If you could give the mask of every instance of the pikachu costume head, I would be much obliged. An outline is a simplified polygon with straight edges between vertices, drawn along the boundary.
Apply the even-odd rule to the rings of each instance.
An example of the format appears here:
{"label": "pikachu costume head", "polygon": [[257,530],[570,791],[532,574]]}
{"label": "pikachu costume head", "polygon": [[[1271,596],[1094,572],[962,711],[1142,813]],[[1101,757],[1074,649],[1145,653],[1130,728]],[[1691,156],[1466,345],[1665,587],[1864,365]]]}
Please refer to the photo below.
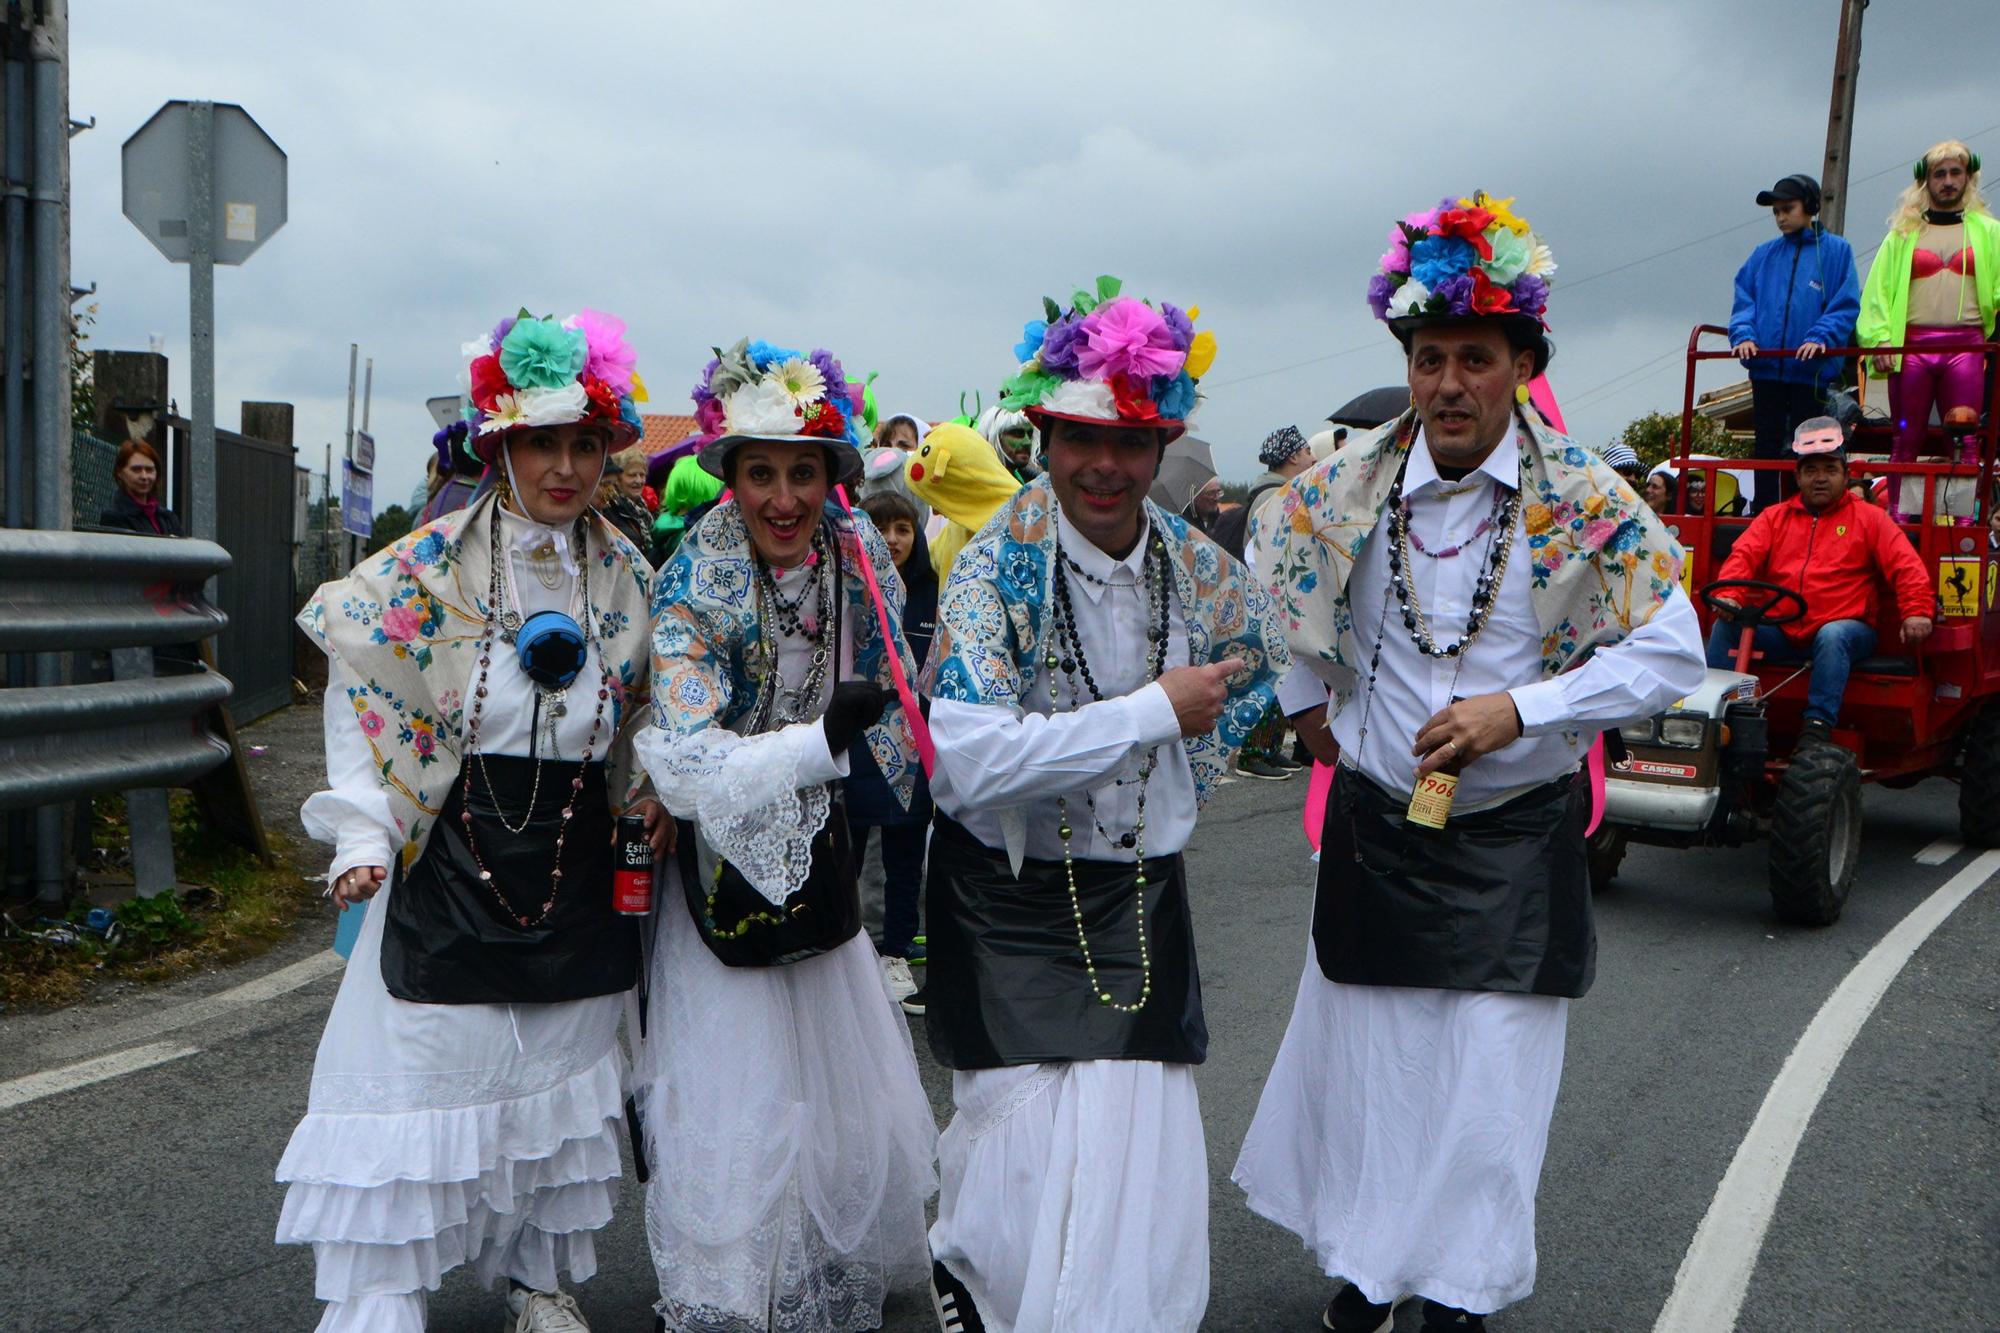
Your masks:
{"label": "pikachu costume head", "polygon": [[957,552],[1021,486],[988,442],[976,431],[954,421],[934,427],[905,463],[905,476],[911,491],[947,520],[943,530],[931,539],[932,563],[942,583]]}

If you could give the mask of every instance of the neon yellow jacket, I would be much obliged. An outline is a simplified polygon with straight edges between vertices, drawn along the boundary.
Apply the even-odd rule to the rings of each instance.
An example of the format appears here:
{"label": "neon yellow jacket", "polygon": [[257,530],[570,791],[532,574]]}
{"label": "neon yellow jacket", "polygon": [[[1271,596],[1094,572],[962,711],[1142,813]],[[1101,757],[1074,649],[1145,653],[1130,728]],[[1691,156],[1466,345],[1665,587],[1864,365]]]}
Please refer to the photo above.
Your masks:
{"label": "neon yellow jacket", "polygon": [[[1911,268],[1916,232],[1890,231],[1871,264],[1863,291],[1856,331],[1857,345],[1867,347],[1902,345],[1905,340]],[[1968,212],[1964,220],[1974,259],[1974,282],[1984,337],[1991,339],[1995,328],[1996,298],[2000,298],[2000,221],[1988,214]],[[1901,357],[1894,357],[1892,371],[1901,369]]]}

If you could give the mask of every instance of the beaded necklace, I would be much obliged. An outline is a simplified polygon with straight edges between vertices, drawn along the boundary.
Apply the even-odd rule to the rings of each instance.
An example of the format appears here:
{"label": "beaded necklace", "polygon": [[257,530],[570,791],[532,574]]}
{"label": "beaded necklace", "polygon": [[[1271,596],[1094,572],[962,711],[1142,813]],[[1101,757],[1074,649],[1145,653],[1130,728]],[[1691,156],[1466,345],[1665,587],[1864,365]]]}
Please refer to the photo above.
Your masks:
{"label": "beaded necklace", "polygon": [[[522,623],[517,610],[504,606],[503,553],[500,540],[501,518],[497,508],[491,516],[491,578],[471,714],[468,720],[460,821],[466,843],[478,867],[479,878],[507,915],[525,929],[542,924],[552,913],[561,887],[563,846],[600,732],[612,681],[596,631],[597,620],[589,597],[588,560],[579,561],[580,590],[585,613],[582,625],[586,655],[596,646],[601,676],[591,730],[560,819],[548,895],[534,916],[519,914],[499,890],[476,845],[471,811],[472,771],[475,765],[485,780],[489,800],[504,829],[519,836],[529,826],[538,800],[543,761],[537,754],[529,803],[518,826],[507,820],[477,741],[495,639],[511,641]],[[573,532],[579,550],[583,549],[584,525],[580,517]],[[536,684],[538,702],[543,695],[559,696],[567,691],[549,691]]]}
{"label": "beaded necklace", "polygon": [[[814,573],[795,601],[787,606],[779,595],[769,569],[760,556],[753,556],[757,569],[755,612],[759,626],[758,693],[752,707],[746,735],[762,734],[774,727],[805,721],[822,693],[833,653],[838,651],[839,618],[835,600],[839,592],[839,570],[833,578],[820,577],[827,564],[823,531],[815,535],[814,550],[823,557],[815,563]],[[713,934],[742,937],[755,925],[783,926],[787,920],[779,911],[762,909],[743,916],[727,931],[717,923],[715,911],[726,864],[718,857],[705,896],[705,927]],[[805,680],[797,691],[787,691],[778,663],[778,640],[781,633],[805,638],[812,649]],[[817,622],[808,630],[798,611],[817,591]],[[803,793],[793,792],[793,798],[803,803]],[[787,620],[783,613],[788,608],[794,614]],[[775,602],[779,615],[771,614]]]}
{"label": "beaded necklace", "polygon": [[[1149,1001],[1152,989],[1150,952],[1145,920],[1145,813],[1148,783],[1156,765],[1156,752],[1149,750],[1141,763],[1134,828],[1115,839],[1098,819],[1093,795],[1085,793],[1095,827],[1108,843],[1136,850],[1135,905],[1141,969],[1141,988],[1137,1002],[1121,1003],[1101,984],[1086,934],[1074,869],[1071,841],[1073,833],[1065,794],[1057,796],[1066,883],[1079,945],[1091,991],[1100,1003],[1122,1013],[1137,1013]],[[1052,577],[1053,636],[1045,663],[1052,713],[1060,706],[1057,671],[1068,677],[1072,701],[1080,698],[1079,678],[1092,703],[1105,700],[1091,673],[1076,623],[1068,576],[1071,571],[1091,582],[1109,587],[1108,581],[1086,573],[1061,547],[1058,535],[1059,560]],[[1153,619],[1146,632],[1150,642],[1147,683],[1157,680],[1163,671],[1169,635],[1165,544],[1156,532],[1151,533],[1142,565]]]}

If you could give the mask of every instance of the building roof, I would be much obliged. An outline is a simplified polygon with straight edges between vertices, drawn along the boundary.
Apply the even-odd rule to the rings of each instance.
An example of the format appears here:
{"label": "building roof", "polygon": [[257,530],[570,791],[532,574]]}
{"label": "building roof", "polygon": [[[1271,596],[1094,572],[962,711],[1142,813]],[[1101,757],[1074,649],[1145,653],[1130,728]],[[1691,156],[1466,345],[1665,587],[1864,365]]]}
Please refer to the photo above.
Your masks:
{"label": "building roof", "polygon": [[641,442],[649,455],[656,455],[698,432],[695,416],[680,414],[641,414],[644,431]]}

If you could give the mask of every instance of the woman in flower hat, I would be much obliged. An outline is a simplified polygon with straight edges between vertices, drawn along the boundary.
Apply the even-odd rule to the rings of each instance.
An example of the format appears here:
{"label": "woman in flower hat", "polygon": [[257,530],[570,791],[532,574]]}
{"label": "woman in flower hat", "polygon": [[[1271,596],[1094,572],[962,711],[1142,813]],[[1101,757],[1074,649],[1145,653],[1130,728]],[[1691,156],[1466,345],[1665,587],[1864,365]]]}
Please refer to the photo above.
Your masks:
{"label": "woman in flower hat", "polygon": [[1484,1315],[1527,1296],[1535,1278],[1534,1202],[1561,1065],[1568,1007],[1593,981],[1595,946],[1584,842],[1590,792],[1579,771],[1595,732],[1659,710],[1702,680],[1700,628],[1678,581],[1679,547],[1613,468],[1525,411],[1529,383],[1547,364],[1548,250],[1506,201],[1477,194],[1410,215],[1396,225],[1367,298],[1406,349],[1412,409],[1290,480],[1253,524],[1258,570],[1275,584],[1294,657],[1335,693],[1331,723],[1341,758],[1327,812],[1308,960],[1290,1024],[1233,1174],[1253,1210],[1298,1234],[1328,1274],[1346,1279],[1322,1315],[1329,1330],[1381,1333],[1406,1293],[1425,1298],[1425,1331],[1482,1329]]}
{"label": "woman in flower hat", "polygon": [[277,1240],[315,1246],[323,1333],[422,1329],[426,1295],[450,1268],[469,1263],[484,1282],[507,1278],[507,1326],[522,1333],[574,1333],[587,1327],[558,1274],[582,1281],[596,1270],[592,1234],[611,1219],[626,1070],[614,1034],[640,967],[639,926],[612,907],[613,816],[640,812],[657,849],[667,848],[672,827],[646,789],[630,740],[647,719],[648,575],[637,550],[589,507],[607,456],[639,434],[633,398],[643,394],[621,320],[588,310],[566,320],[513,317],[465,347],[466,423],[453,437],[488,467],[475,502],[412,533],[317,593],[298,620],[330,658],[325,707],[329,786],[301,811],[309,833],[335,846],[328,887],[344,911],[370,904],[318,1051],[307,1109],[277,1171],[289,1185]]}
{"label": "woman in flower hat", "polygon": [[[886,1292],[925,1278],[924,1201],[932,1191],[935,1130],[904,1020],[886,994],[881,966],[861,924],[841,795],[851,744],[864,739],[896,798],[907,805],[918,766],[909,721],[890,693],[893,660],[915,673],[900,630],[904,596],[888,548],[871,524],[828,499],[861,476],[859,392],[828,352],[800,353],[746,340],[716,355],[693,394],[702,428],[717,435],[698,456],[732,491],[693,528],[655,578],[654,725],[637,742],[646,767],[681,833],[657,916],[648,1016],[637,1085],[653,1171],[646,1208],[666,1327],[676,1330],[855,1330],[879,1327]],[[870,599],[870,575],[886,605]]]}

